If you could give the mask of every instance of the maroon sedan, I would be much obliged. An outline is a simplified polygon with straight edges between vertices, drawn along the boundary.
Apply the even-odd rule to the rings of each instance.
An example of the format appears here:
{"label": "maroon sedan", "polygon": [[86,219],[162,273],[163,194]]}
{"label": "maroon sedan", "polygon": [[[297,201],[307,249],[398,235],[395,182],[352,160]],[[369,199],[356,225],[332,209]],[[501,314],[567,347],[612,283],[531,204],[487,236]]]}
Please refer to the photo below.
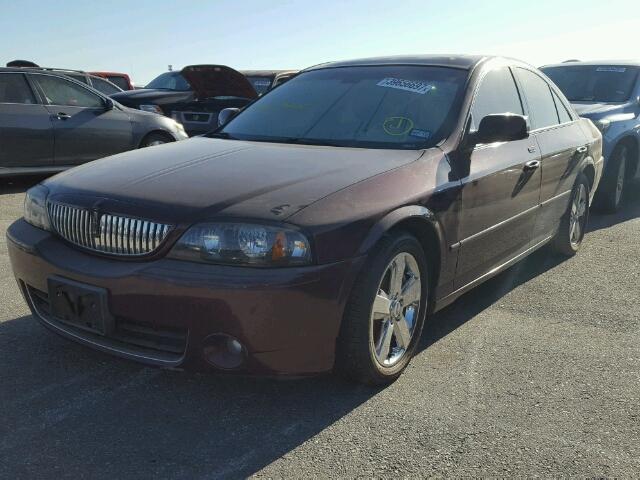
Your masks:
{"label": "maroon sedan", "polygon": [[220,372],[301,375],[337,370],[365,383],[385,383],[398,377],[415,353],[428,314],[449,304],[466,291],[550,242],[560,254],[575,255],[583,239],[591,199],[602,173],[601,136],[591,122],[578,117],[560,91],[542,73],[523,63],[499,58],[434,56],[381,58],[320,65],[307,70],[255,102],[212,134],[182,142],[113,156],[57,175],[27,192],[24,217],[8,229],[8,246],[15,275],[34,316],[55,333],[105,352],[159,366],[205,368]]}

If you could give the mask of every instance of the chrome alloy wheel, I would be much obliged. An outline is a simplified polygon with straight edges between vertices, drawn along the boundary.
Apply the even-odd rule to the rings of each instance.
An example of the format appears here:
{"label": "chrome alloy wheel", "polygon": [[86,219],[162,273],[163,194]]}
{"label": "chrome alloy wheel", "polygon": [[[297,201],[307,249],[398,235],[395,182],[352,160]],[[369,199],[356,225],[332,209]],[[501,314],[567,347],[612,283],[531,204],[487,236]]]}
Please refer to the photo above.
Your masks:
{"label": "chrome alloy wheel", "polygon": [[570,241],[573,246],[577,247],[580,243],[582,239],[586,221],[587,205],[587,191],[584,184],[580,183],[571,204],[569,229]]}
{"label": "chrome alloy wheel", "polygon": [[154,140],[148,143],[147,146],[154,146],[161,145],[166,143],[168,143],[164,140],[157,139],[159,140]]}
{"label": "chrome alloy wheel", "polygon": [[398,363],[404,356],[411,343],[420,311],[422,288],[420,273],[416,259],[411,254],[404,252],[394,257],[386,268],[379,285],[377,294],[374,300],[370,317],[370,348],[380,366],[388,368]]}

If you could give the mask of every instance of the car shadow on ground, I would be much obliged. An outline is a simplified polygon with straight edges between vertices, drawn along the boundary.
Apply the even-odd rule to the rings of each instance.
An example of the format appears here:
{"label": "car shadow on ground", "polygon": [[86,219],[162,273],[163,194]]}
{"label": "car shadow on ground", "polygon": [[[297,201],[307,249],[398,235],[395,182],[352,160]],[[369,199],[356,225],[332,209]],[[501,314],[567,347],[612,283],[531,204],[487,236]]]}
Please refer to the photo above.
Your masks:
{"label": "car shadow on ground", "polygon": [[50,175],[31,175],[27,176],[23,176],[12,178],[6,178],[0,177],[0,196],[6,194],[10,194],[23,193],[33,186],[46,179]]}
{"label": "car shadow on ground", "polygon": [[[331,375],[293,381],[229,377],[147,368],[92,351],[48,333],[31,315],[0,323],[0,384],[4,385],[0,398],[0,455],[3,459],[0,475],[14,477],[46,475],[53,463],[66,472],[77,471],[79,475],[97,478],[132,476],[136,477],[237,478],[252,474],[306,442],[379,393],[383,389],[358,386]],[[422,339],[421,350],[436,342],[468,321],[518,286],[558,265],[561,261],[543,249],[461,298],[457,302],[432,317]],[[407,376],[399,381],[411,381]]]}
{"label": "car shadow on ground", "polygon": [[588,231],[595,231],[608,228],[614,225],[626,222],[640,217],[640,180],[636,180],[627,186],[620,210],[614,214],[599,214],[597,211],[592,213],[589,223]]}

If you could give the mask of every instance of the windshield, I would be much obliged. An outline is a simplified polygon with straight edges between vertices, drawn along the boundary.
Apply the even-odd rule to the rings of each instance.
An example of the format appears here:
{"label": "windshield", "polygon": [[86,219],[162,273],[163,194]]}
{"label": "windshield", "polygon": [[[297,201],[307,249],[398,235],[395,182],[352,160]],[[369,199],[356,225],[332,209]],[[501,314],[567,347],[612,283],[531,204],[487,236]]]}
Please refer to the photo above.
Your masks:
{"label": "windshield", "polygon": [[267,92],[271,85],[272,81],[272,77],[258,76],[248,76],[246,77],[258,94],[261,95]]}
{"label": "windshield", "polygon": [[414,66],[361,66],[314,70],[300,74],[255,102],[223,128],[222,134],[229,137],[247,140],[375,148],[420,149],[435,145],[449,134],[459,110],[467,74],[465,70],[440,67]]}
{"label": "windshield", "polygon": [[569,66],[548,67],[541,70],[556,84],[571,102],[592,102],[615,103],[625,102],[630,98],[635,81],[638,75],[639,68],[632,66],[598,65],[575,65]]}
{"label": "windshield", "polygon": [[191,87],[184,77],[182,76],[180,72],[167,72],[160,75],[150,82],[145,88],[152,89],[161,89],[179,91],[190,91]]}

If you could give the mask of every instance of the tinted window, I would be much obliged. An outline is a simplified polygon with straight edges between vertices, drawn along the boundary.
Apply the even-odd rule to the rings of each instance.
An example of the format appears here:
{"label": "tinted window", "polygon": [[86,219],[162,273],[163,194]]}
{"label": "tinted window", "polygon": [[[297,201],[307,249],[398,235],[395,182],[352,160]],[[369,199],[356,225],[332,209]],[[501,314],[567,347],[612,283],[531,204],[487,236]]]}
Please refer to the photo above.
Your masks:
{"label": "tinted window", "polygon": [[5,74],[0,74],[0,103],[28,104],[32,104],[36,103],[34,96],[23,74],[15,73],[7,73]]}
{"label": "tinted window", "polygon": [[552,91],[553,96],[557,109],[560,120],[560,123],[566,123],[572,121],[572,118],[564,104],[556,94],[556,93]]}
{"label": "tinted window", "polygon": [[510,113],[522,115],[524,113],[519,95],[512,74],[508,68],[500,68],[491,71],[484,77],[476,95],[472,109],[472,118],[474,130],[478,127],[482,118],[490,114]]}
{"label": "tinted window", "polygon": [[418,149],[437,144],[451,132],[453,121],[458,115],[467,72],[459,69],[419,66],[364,66],[315,70],[303,73],[283,84],[251,105],[227,125],[222,131],[234,137],[259,141],[337,145],[370,148]]}
{"label": "tinted window", "polygon": [[108,80],[123,90],[127,90],[129,89],[129,85],[126,79],[126,78],[119,76],[107,76]]}
{"label": "tinted window", "polygon": [[107,81],[98,77],[92,77],[92,86],[97,90],[106,95],[110,95],[122,91],[119,88]]}
{"label": "tinted window", "polygon": [[76,74],[62,73],[65,75],[75,80],[85,84],[88,84],[86,75],[80,74]]}
{"label": "tinted window", "polygon": [[554,82],[571,102],[607,102],[614,103],[627,101],[631,96],[640,68],[632,66],[598,65],[575,65],[569,66],[550,67],[543,69],[544,73]]}
{"label": "tinted window", "polygon": [[32,77],[40,87],[45,96],[47,103],[54,105],[81,107],[91,107],[95,108],[103,106],[103,100],[98,96],[93,94],[89,90],[62,78],[45,75],[33,75]]}
{"label": "tinted window", "polygon": [[167,72],[160,75],[150,82],[145,88],[152,89],[162,89],[180,91],[188,91],[192,89],[189,84],[183,76],[178,72]]}
{"label": "tinted window", "polygon": [[550,88],[546,81],[536,74],[528,70],[518,68],[517,72],[523,88],[531,114],[531,125],[532,129],[537,129],[559,124],[558,114],[552,97]]}

